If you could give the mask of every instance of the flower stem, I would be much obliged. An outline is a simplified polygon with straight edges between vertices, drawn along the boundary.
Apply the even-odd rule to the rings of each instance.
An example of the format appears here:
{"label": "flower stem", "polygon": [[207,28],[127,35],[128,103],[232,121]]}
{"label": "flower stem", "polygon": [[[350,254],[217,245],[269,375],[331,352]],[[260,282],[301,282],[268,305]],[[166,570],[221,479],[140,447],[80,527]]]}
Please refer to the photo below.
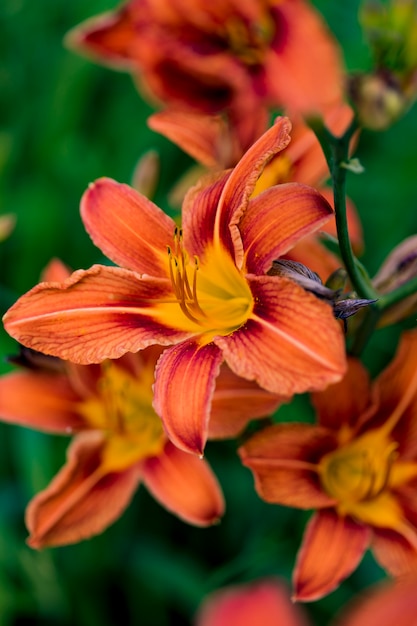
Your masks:
{"label": "flower stem", "polygon": [[341,137],[336,137],[325,127],[321,121],[316,120],[310,121],[310,125],[317,137],[324,152],[333,181],[334,203],[337,232],[341,257],[349,276],[352,285],[359,297],[369,299],[377,299],[378,295],[372,286],[371,281],[365,269],[353,254],[349,236],[346,207],[346,178],[349,167],[349,145],[353,135],[359,126],[355,117],[350,125]]}

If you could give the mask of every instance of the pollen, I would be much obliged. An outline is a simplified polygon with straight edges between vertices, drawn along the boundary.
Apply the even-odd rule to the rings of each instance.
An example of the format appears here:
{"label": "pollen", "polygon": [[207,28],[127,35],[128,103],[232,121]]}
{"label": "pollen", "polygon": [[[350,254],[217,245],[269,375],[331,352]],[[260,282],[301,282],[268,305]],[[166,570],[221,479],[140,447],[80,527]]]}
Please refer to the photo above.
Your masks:
{"label": "pollen", "polygon": [[181,229],[176,228],[174,235],[174,253],[168,245],[169,270],[171,281],[175,295],[181,309],[188,319],[198,324],[206,315],[199,305],[197,297],[197,274],[199,267],[198,257],[195,255],[193,264],[190,264],[188,255],[184,249],[183,244],[183,238]]}

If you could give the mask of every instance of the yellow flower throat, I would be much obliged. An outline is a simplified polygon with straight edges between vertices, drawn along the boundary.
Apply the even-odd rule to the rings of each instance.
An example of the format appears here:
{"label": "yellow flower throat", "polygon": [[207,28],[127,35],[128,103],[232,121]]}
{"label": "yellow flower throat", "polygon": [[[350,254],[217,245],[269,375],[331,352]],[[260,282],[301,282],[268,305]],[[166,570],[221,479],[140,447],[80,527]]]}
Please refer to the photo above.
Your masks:
{"label": "yellow flower throat", "polygon": [[176,228],[174,236],[174,246],[168,248],[169,273],[177,306],[176,310],[171,307],[160,308],[159,317],[169,325],[188,331],[202,334],[202,343],[209,343],[215,335],[228,335],[241,326],[248,319],[253,307],[253,298],[248,284],[243,274],[239,271],[229,253],[220,245],[211,245],[206,248],[202,264],[195,255],[192,263],[183,245],[182,230]]}
{"label": "yellow flower throat", "polygon": [[160,419],[153,410],[152,401],[153,368],[143,368],[138,377],[134,376],[113,361],[107,361],[102,364],[102,375],[98,383],[97,394],[81,403],[78,407],[78,412],[81,413],[92,429],[103,431],[105,438],[105,443],[103,454],[102,463],[107,471],[122,471],[138,461],[148,457],[158,455],[162,450],[166,439]]}
{"label": "yellow flower throat", "polygon": [[[406,534],[407,523],[394,489],[417,477],[417,463],[401,459],[398,450],[399,446],[392,436],[392,431],[402,416],[414,394],[417,383],[417,373],[413,378],[394,411],[382,426],[370,430],[355,438],[350,430],[341,430],[341,446],[324,456],[317,467],[322,486],[328,495],[337,501],[336,507],[340,515],[350,515],[363,522],[378,527],[390,528]],[[346,435],[351,439],[346,442]]]}
{"label": "yellow flower throat", "polygon": [[[339,502],[339,512],[345,514],[351,514],[363,519],[367,508],[371,510],[370,502],[375,507],[380,497],[388,487],[391,473],[397,454],[397,444],[389,439],[380,428],[367,433],[323,457],[319,466],[321,481],[325,491]],[[375,512],[377,514],[373,523],[377,523],[377,517],[382,522],[383,518],[381,507],[377,506]]]}

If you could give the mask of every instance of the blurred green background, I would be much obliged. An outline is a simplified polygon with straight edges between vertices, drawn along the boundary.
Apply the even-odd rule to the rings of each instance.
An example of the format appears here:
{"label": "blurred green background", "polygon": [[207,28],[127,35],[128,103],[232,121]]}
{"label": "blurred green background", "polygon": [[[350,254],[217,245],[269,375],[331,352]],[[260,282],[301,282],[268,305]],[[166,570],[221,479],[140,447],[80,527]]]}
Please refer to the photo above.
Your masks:
{"label": "blurred green background", "polygon": [[[37,552],[25,546],[24,508],[31,497],[46,485],[63,462],[67,441],[0,423],[0,626],[19,624],[101,626],[116,624],[138,624],[158,626],[189,624],[202,597],[216,587],[271,574],[289,579],[307,514],[265,504],[255,495],[251,473],[239,465],[232,442],[208,444],[207,455],[222,483],[228,510],[220,525],[203,531],[183,524],[155,503],[141,487],[126,514],[101,536],[74,546]],[[148,129],[145,120],[152,109],[140,99],[129,77],[92,64],[62,47],[64,33],[86,18],[115,6],[111,0],[0,0],[0,213],[16,213],[17,224],[9,239],[0,244],[0,305],[2,313],[23,293],[37,283],[42,269],[56,255],[76,270],[103,260],[85,233],[78,212],[79,199],[90,181],[104,175],[129,183],[139,157],[152,148],[161,156],[161,176],[155,202],[169,210],[165,192],[190,165],[190,159],[174,146]],[[417,230],[417,109],[413,109],[398,123],[385,133],[364,132],[357,152],[366,173],[349,177],[349,193],[356,203],[364,225],[366,249],[362,259],[372,275],[392,247]],[[349,71],[369,67],[369,55],[357,22],[358,0],[340,3],[321,0],[316,2],[342,46]],[[330,596],[305,608],[320,626],[356,592],[384,575],[368,554],[355,574]],[[400,328],[377,332],[364,357],[374,374],[381,369],[393,352]],[[280,421],[312,418],[307,399],[300,397],[278,414]],[[17,351],[16,344],[0,330],[0,372],[10,369],[4,357]]]}

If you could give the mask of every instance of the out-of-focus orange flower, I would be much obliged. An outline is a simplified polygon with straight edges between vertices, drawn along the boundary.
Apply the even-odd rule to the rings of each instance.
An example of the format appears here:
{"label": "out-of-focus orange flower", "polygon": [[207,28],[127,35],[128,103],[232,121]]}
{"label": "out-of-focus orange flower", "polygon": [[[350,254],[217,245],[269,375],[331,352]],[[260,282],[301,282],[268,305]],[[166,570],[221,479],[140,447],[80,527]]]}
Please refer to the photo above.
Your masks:
{"label": "out-of-focus orange flower", "polygon": [[308,524],[294,573],[295,599],[307,601],[317,599],[331,591],[354,570],[369,545],[381,566],[395,576],[417,569],[417,502],[416,497],[417,463],[416,423],[417,415],[417,329],[404,334],[395,357],[391,364],[371,386],[366,371],[359,361],[351,359],[346,377],[340,383],[312,396],[319,418],[319,425],[297,424],[278,424],[257,434],[240,449],[241,461],[254,472],[257,491],[267,501],[305,509],[319,509]]}
{"label": "out-of-focus orange flower", "polygon": [[25,295],[9,310],[4,319],[6,330],[27,347],[82,363],[99,362],[106,358],[117,358],[128,351],[135,352],[153,344],[168,346],[158,361],[155,385],[155,406],[172,442],[186,450],[201,454],[207,437],[210,402],[220,366],[224,360],[234,373],[275,394],[288,397],[298,392],[321,389],[343,377],[346,366],[343,336],[330,307],[289,279],[267,274],[274,260],[286,252],[302,237],[318,229],[333,214],[330,206],[315,189],[296,183],[275,186],[251,199],[253,189],[265,163],[288,143],[290,126],[287,118],[279,118],[232,170],[211,175],[188,192],[183,207],[183,231],[154,204],[127,186],[104,178],[90,186],[82,201],[82,214],[87,230],[103,251],[115,262],[128,269],[97,265],[85,271],[79,270],[63,283],[42,283]]}
{"label": "out-of-focus orange flower", "polygon": [[161,504],[187,522],[202,526],[212,524],[223,514],[224,506],[221,490],[207,462],[175,448],[165,435],[161,421],[152,408],[152,386],[156,361],[162,350],[152,347],[134,355],[126,355],[115,361],[106,361],[99,365],[77,365],[50,357],[29,354],[25,363],[31,366],[0,377],[0,417],[9,422],[59,434],[77,433],[69,448],[67,462],[47,488],[36,496],[27,507],[26,521],[30,536],[27,543],[35,548],[73,543],[100,533],[120,516],[129,503],[141,481]]}
{"label": "out-of-focus orange flower", "polygon": [[291,604],[290,594],[282,581],[270,578],[239,585],[230,586],[219,590],[208,596],[199,609],[194,621],[195,626],[308,626],[301,608]]}
{"label": "out-of-focus orange flower", "polygon": [[[214,592],[205,599],[198,611],[194,621],[195,626],[276,626],[307,626],[308,622],[299,606],[291,603],[288,591],[280,580],[273,578],[266,578],[260,580],[224,588]],[[330,623],[335,626],[415,626],[417,612],[416,575],[402,580],[376,585],[357,596],[339,611],[337,618]]]}
{"label": "out-of-focus orange flower", "polygon": [[394,626],[415,626],[417,613],[417,576],[413,575],[387,583],[376,585],[355,597],[342,611],[339,618],[335,622],[334,626]]}
{"label": "out-of-focus orange flower", "polygon": [[247,148],[265,130],[268,108],[284,107],[288,114],[320,114],[328,107],[343,100],[344,77],[340,51],[321,17],[306,0],[247,0],[243,3],[232,0],[217,0],[209,4],[204,0],[131,0],[114,11],[91,19],[77,27],[68,36],[69,45],[101,62],[132,73],[144,88],[166,105],[212,114],[226,112],[239,132],[243,148]]}

